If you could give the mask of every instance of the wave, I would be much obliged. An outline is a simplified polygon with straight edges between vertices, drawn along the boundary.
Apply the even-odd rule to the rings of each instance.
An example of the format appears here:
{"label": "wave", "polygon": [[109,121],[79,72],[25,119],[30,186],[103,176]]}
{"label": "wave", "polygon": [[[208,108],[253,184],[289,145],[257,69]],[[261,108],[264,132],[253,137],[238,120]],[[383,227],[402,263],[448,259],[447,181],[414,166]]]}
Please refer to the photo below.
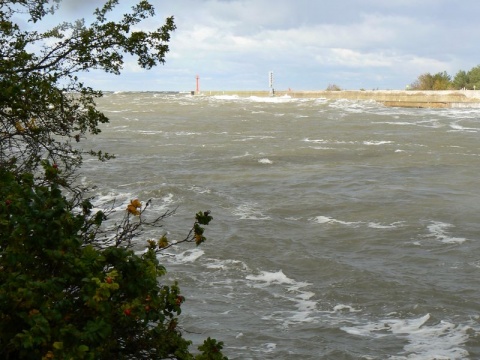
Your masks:
{"label": "wave", "polygon": [[388,358],[392,360],[407,360],[466,359],[469,354],[463,347],[468,340],[471,327],[467,326],[456,325],[447,321],[433,322],[429,313],[419,318],[406,319],[394,318],[383,319],[373,322],[368,322],[363,325],[341,327],[342,330],[349,334],[357,336],[373,338],[383,338],[392,336],[404,339],[407,343],[404,347],[404,355],[390,355]]}

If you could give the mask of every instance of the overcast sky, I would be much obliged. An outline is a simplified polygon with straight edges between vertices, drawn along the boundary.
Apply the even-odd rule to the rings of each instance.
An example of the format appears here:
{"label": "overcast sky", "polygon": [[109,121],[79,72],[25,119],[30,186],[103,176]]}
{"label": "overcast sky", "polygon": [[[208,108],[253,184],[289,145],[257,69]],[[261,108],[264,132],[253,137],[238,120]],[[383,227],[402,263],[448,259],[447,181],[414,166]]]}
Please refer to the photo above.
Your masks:
{"label": "overcast sky", "polygon": [[[149,71],[140,70],[133,61],[127,64],[121,76],[88,73],[83,77],[90,86],[104,90],[186,91],[195,90],[195,75],[200,76],[200,90],[268,90],[268,71],[274,72],[274,87],[279,90],[322,90],[333,83],[344,89],[403,89],[421,74],[427,72],[434,73],[446,71],[453,76],[460,70],[468,70],[480,64],[479,29],[480,0],[337,0],[333,1],[303,0],[150,0],[156,9],[156,18],[141,25],[145,28],[157,28],[167,16],[173,15],[178,29],[173,33],[165,64]],[[54,20],[87,16],[93,7],[100,5],[100,0],[64,0],[63,9]],[[123,9],[133,5],[134,0],[120,0]]]}

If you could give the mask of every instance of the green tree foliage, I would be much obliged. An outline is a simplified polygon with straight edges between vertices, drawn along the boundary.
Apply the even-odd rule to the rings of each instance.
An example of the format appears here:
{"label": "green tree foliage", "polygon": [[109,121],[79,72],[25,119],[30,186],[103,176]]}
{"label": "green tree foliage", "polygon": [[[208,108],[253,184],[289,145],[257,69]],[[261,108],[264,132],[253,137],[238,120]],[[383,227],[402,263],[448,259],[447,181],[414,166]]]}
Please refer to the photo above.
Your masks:
{"label": "green tree foliage", "polygon": [[465,89],[466,90],[473,90],[480,89],[480,65],[475,67],[474,67],[467,72],[463,70],[458,71],[453,79],[444,71],[433,75],[429,73],[425,73],[420,75],[415,82],[410,85],[409,89],[414,90],[450,90],[454,89],[459,90]]}
{"label": "green tree foliage", "polygon": [[341,87],[335,84],[329,84],[326,89],[326,91],[341,91]]}
{"label": "green tree foliage", "polygon": [[471,69],[467,74],[468,78],[468,82],[467,87],[469,89],[480,89],[480,65]]}
{"label": "green tree foliage", "polygon": [[[154,8],[147,0],[141,0],[117,21],[109,20],[119,0],[106,0],[95,11],[93,21],[88,24],[82,20],[72,23],[64,23],[45,31],[36,30],[35,25],[61,5],[61,0],[12,0],[0,3],[0,359],[225,359],[221,351],[223,344],[209,338],[199,348],[201,354],[194,356],[189,350],[190,342],[184,338],[178,324],[182,304],[185,300],[176,283],[169,285],[160,283],[166,271],[159,261],[159,256],[164,249],[182,242],[200,244],[205,241],[204,228],[212,219],[209,212],[197,212],[192,229],[183,240],[173,244],[164,236],[147,241],[145,253],[137,254],[132,250],[132,243],[142,229],[149,226],[157,228],[170,211],[152,219],[147,219],[146,210],[149,205],[133,198],[124,211],[123,220],[115,222],[109,220],[113,211],[93,211],[92,202],[75,183],[75,174],[85,154],[92,154],[105,161],[111,155],[80,149],[82,139],[89,134],[98,134],[100,125],[109,119],[95,107],[95,99],[103,94],[79,82],[77,74],[94,68],[119,75],[126,54],[136,57],[140,66],[147,69],[164,62],[171,33],[176,28],[171,16],[156,31],[148,32],[134,30],[141,21],[154,15]],[[28,30],[21,26],[25,20],[29,20]]]}
{"label": "green tree foliage", "polygon": [[429,73],[425,73],[419,76],[415,82],[411,84],[410,89],[415,90],[445,90],[452,89],[451,77],[445,72],[440,72],[433,75]]}
{"label": "green tree foliage", "polygon": [[480,65],[473,68],[466,72],[462,70],[457,73],[453,81],[454,87],[457,89],[464,89],[469,90],[480,89]]}
{"label": "green tree foliage", "polygon": [[[46,158],[72,172],[81,163],[83,151],[75,146],[87,133],[96,134],[100,132],[99,125],[108,121],[104,114],[96,109],[94,99],[103,95],[79,81],[77,76],[79,72],[100,69],[110,73],[119,74],[124,63],[124,54],[136,56],[141,67],[149,69],[160,63],[164,63],[171,32],[176,28],[173,17],[169,17],[162,26],[153,32],[134,31],[134,26],[144,19],[154,16],[154,8],[148,1],[142,0],[118,21],[111,21],[108,17],[119,0],[109,0],[95,11],[95,20],[87,25],[83,19],[72,23],[63,23],[47,31],[25,30],[14,21],[21,16],[28,17],[30,23],[35,24],[48,14],[55,11],[57,1],[45,0],[14,0],[0,2],[0,119],[0,166],[15,164],[17,171],[33,171],[38,167],[42,159]],[[101,159],[109,154],[96,153]]]}
{"label": "green tree foliage", "polygon": [[[167,358],[194,359],[188,348],[190,344],[178,329],[178,316],[181,312],[181,305],[185,300],[176,283],[170,286],[159,284],[159,279],[167,272],[158,259],[159,252],[170,245],[164,235],[157,241],[150,240],[144,253],[137,255],[124,242],[126,232],[132,232],[135,226],[129,226],[132,217],[140,217],[145,209],[138,200],[133,200],[125,211],[125,219],[119,227],[128,230],[114,236],[114,245],[100,250],[95,243],[85,244],[85,238],[99,228],[107,217],[101,212],[90,214],[91,204],[85,203],[82,211],[73,209],[71,203],[62,194],[57,176],[52,176],[41,185],[35,184],[32,174],[23,174],[19,177],[11,172],[0,170],[0,359],[157,359]],[[208,212],[198,212],[191,233],[182,241],[200,243],[205,240],[202,226],[207,225],[212,218]],[[225,359],[221,352],[223,344],[209,338],[199,348],[202,352],[196,359]],[[44,162],[45,171],[54,174],[59,170]]]}
{"label": "green tree foliage", "polygon": [[465,89],[469,88],[469,79],[467,74],[464,70],[460,70],[455,76],[453,80],[453,85],[455,89]]}

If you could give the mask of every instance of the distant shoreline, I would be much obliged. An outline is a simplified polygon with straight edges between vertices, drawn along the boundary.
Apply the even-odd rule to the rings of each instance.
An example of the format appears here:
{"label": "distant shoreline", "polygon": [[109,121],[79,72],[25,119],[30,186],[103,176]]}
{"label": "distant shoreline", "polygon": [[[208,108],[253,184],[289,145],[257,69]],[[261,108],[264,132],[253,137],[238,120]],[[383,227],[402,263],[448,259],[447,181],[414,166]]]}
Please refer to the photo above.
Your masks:
{"label": "distant shoreline", "polygon": [[[434,91],[396,90],[370,90],[312,91],[280,90],[275,92],[274,97],[309,98],[324,98],[330,100],[340,100],[338,99],[352,100],[375,101],[391,107],[430,108],[480,108],[480,90],[456,90]],[[267,97],[271,96],[270,91],[212,91],[206,90],[194,95],[213,96],[228,95],[232,96],[247,97],[255,96],[260,97]]]}

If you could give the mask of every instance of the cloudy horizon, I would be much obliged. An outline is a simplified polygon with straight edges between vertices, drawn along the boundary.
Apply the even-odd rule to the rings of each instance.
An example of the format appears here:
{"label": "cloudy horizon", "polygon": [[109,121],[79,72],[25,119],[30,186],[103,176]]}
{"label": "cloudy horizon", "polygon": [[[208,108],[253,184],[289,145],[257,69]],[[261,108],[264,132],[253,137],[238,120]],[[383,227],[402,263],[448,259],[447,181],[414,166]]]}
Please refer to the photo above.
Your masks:
{"label": "cloudy horizon", "polygon": [[[145,21],[141,26],[145,29],[152,29],[161,25],[167,16],[174,16],[177,29],[172,35],[165,65],[161,65],[149,71],[142,70],[132,61],[128,61],[121,77],[96,72],[86,73],[81,76],[89,85],[105,90],[185,91],[194,90],[196,74],[200,77],[201,90],[264,90],[268,88],[268,72],[273,71],[275,89],[322,90],[334,83],[343,89],[403,89],[421,74],[428,72],[432,74],[445,71],[453,77],[459,70],[467,71],[480,64],[479,50],[474,46],[478,32],[475,19],[480,9],[480,2],[472,0],[457,2],[442,0],[425,0],[421,2],[410,0],[339,0],[327,4],[308,0],[289,1],[285,0],[178,0],[171,2],[151,0],[156,9],[156,18]],[[82,1],[64,0],[60,13],[66,17],[85,17],[99,1],[86,0]],[[118,7],[124,12],[133,2],[123,0]]]}

